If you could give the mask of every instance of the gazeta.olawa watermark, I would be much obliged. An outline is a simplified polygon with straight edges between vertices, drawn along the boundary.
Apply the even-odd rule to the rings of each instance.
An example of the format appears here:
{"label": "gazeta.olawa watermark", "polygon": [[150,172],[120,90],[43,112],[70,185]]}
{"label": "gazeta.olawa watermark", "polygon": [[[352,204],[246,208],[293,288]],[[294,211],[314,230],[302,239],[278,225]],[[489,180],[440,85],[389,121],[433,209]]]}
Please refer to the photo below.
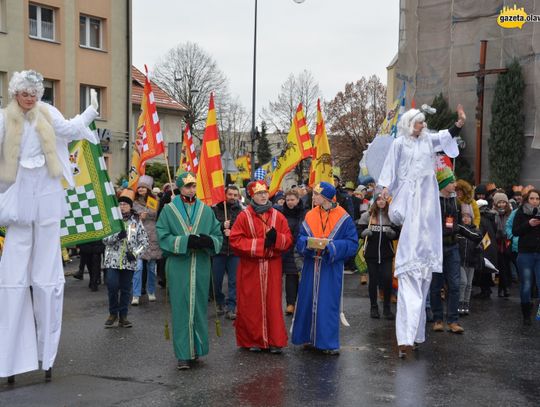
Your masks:
{"label": "gazeta.olawa watermark", "polygon": [[540,15],[534,14],[527,14],[523,7],[519,8],[514,4],[513,8],[506,6],[502,9],[497,17],[497,21],[498,25],[504,28],[517,28],[522,29],[523,25],[528,22],[540,22]]}

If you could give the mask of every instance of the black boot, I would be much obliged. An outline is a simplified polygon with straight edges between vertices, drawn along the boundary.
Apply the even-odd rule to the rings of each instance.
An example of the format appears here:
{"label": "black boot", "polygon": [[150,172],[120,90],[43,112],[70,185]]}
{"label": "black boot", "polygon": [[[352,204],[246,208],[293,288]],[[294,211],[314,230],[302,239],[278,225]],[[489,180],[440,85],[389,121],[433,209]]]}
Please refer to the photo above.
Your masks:
{"label": "black boot", "polygon": [[380,318],[379,310],[377,305],[372,305],[371,308],[370,313],[370,317],[373,318],[377,319]]}
{"label": "black boot", "polygon": [[523,324],[527,326],[529,326],[532,324],[531,319],[531,315],[532,303],[528,302],[530,303],[521,303],[521,306],[523,318]]}
{"label": "black boot", "polygon": [[84,278],[84,273],[81,271],[78,272],[74,274],[73,273],[73,278],[80,280],[83,280]]}
{"label": "black boot", "polygon": [[10,384],[14,384],[15,380],[15,375],[12,375],[7,378],[7,383]]}
{"label": "black boot", "polygon": [[49,380],[50,382],[52,378],[52,368],[49,368],[49,369],[45,371],[45,379],[48,383]]}
{"label": "black boot", "polygon": [[384,304],[383,307],[383,317],[388,320],[394,320],[395,318],[395,317],[391,310],[390,305],[391,304]]}

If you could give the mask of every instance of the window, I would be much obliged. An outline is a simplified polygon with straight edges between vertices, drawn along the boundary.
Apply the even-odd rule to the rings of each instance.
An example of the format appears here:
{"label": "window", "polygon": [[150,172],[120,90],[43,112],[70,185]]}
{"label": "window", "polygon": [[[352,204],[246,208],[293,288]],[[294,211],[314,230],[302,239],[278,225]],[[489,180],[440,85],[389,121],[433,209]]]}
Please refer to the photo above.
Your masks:
{"label": "window", "polygon": [[44,93],[41,100],[44,102],[49,103],[47,104],[55,105],[55,83],[54,81],[45,79],[43,82],[44,88]]}
{"label": "window", "polygon": [[3,107],[7,105],[7,100],[5,100],[5,89],[4,91],[5,79],[6,75],[4,72],[0,72],[0,107]]}
{"label": "window", "polygon": [[84,47],[99,49],[103,49],[102,42],[102,35],[103,23],[101,19],[99,19],[87,16],[81,15],[80,18],[80,45]]}
{"label": "window", "polygon": [[99,117],[102,118],[103,116],[102,112],[104,107],[102,103],[104,90],[102,88],[84,85],[81,85],[80,90],[80,112],[83,112],[90,104],[90,90],[93,89],[97,92],[97,96],[99,105]]}
{"label": "window", "polygon": [[36,5],[30,3],[29,8],[29,33],[30,37],[54,41],[55,39],[55,23],[54,18],[55,16],[54,9]]}
{"label": "window", "polygon": [[5,19],[6,15],[6,5],[5,0],[0,0],[0,32],[5,32],[6,30],[6,23]]}

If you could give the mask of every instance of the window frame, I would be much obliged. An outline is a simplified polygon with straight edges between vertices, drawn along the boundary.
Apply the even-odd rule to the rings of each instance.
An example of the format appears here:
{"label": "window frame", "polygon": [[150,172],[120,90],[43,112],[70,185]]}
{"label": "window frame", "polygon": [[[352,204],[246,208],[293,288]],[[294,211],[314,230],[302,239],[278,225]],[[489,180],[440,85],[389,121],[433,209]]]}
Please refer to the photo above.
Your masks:
{"label": "window frame", "polygon": [[0,33],[5,33],[7,32],[6,21],[7,8],[6,7],[6,1],[4,0],[0,0]]}
{"label": "window frame", "polygon": [[7,101],[4,92],[6,90],[4,86],[5,86],[4,81],[6,77],[7,79],[7,73],[3,71],[0,71],[0,107],[4,107],[7,106]]}
{"label": "window frame", "polygon": [[[47,86],[45,85],[51,84],[50,89],[52,89],[52,99],[50,104],[53,106],[56,106],[56,83],[57,81],[50,79],[44,79],[43,84],[45,89],[47,89]],[[44,103],[49,103],[49,102],[45,100],[44,101],[42,97],[42,101],[46,102]]]}
{"label": "window frame", "polygon": [[[79,98],[80,106],[80,112],[82,113],[86,108],[86,107],[90,105],[90,90],[92,89],[96,90],[98,98],[99,107],[98,112],[99,116],[95,119],[104,120],[104,114],[103,116],[104,109],[103,100],[104,98],[105,88],[84,84],[80,84],[79,92],[80,92]],[[81,102],[81,93],[84,92],[84,106]]]}
{"label": "window frame", "polygon": [[[102,51],[104,50],[103,41],[104,19],[83,14],[80,14],[79,19],[79,35],[80,37],[80,22],[81,18],[85,18],[85,44],[82,43],[82,39],[79,38],[79,47],[90,49]],[[90,36],[91,23],[90,25],[91,20],[99,21],[99,47],[95,47],[90,45],[90,41],[91,35]]]}
{"label": "window frame", "polygon": [[[40,40],[52,42],[56,42],[56,9],[52,7],[48,7],[33,3],[28,4],[29,10],[28,8],[29,38]],[[42,37],[42,12],[41,14],[42,9],[46,9],[52,11],[52,32],[53,38]],[[30,7],[36,7],[36,35],[33,35],[30,30],[30,20],[31,22],[30,13]]]}

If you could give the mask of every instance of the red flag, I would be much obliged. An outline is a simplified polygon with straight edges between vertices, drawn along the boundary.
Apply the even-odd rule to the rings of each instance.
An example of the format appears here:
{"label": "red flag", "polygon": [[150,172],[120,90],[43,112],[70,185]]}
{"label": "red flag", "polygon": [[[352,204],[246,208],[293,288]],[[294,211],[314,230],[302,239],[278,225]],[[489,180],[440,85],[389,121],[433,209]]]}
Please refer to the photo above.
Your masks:
{"label": "red flag", "polygon": [[213,93],[210,98],[208,114],[205,131],[203,137],[203,141],[201,149],[199,166],[197,174],[197,198],[209,206],[214,205],[225,200],[224,183],[224,177],[222,167],[218,131],[216,123],[216,110],[215,112]]}
{"label": "red flag", "polygon": [[196,153],[192,135],[188,124],[186,124],[185,131],[184,129],[182,148],[181,167],[186,171],[190,171],[197,174],[199,165],[198,160]]}
{"label": "red flag", "polygon": [[164,146],[162,134],[160,129],[160,125],[151,84],[148,78],[148,70],[145,64],[145,81],[143,94],[141,104],[141,113],[138,121],[136,146],[139,152],[140,157],[139,168],[139,175],[144,174],[146,161],[160,154],[164,154]]}

